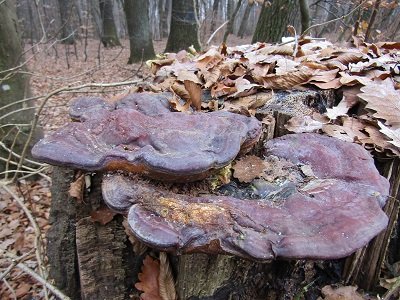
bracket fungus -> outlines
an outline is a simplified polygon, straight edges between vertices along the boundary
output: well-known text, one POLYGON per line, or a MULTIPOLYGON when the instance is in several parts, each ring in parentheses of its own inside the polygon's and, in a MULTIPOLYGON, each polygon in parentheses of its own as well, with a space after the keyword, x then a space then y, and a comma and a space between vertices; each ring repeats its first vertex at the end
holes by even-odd
POLYGON ((384 177, 380 176, 369 153, 360 146, 317 134, 293 134, 270 140, 265 145, 265 159, 271 157, 286 160, 295 174, 283 180, 277 180, 266 185, 276 185, 268 191, 263 191, 263 197, 256 199, 240 199, 231 195, 225 196, 211 194, 195 196, 173 192, 147 180, 143 180, 140 176, 118 172, 112 172, 104 175, 102 186, 104 201, 113 209, 122 213, 128 213, 128 221, 135 236, 144 243, 159 250, 186 253, 202 252, 213 254, 225 253, 260 261, 270 260, 279 257, 290 258, 329 259, 345 257, 365 245, 375 236, 386 227, 388 219, 381 208, 389 191, 389 183, 384 177), (308 176, 301 172, 299 166, 307 166, 308 176), (286 186, 290 187, 284 192, 277 192, 286 186))
POLYGON ((207 113, 199 113, 187 114, 166 110, 165 95, 134 94, 117 101, 114 105, 97 98, 90 100, 78 99, 72 106, 71 115, 81 122, 71 122, 51 135, 38 142, 32 149, 33 156, 42 161, 52 164, 91 171, 104 170, 124 170, 142 174, 148 177, 160 180, 188 182, 202 179, 209 175, 211 171, 225 166, 235 159, 238 154, 247 152, 259 139, 261 132, 261 123, 255 118, 222 111, 207 113))

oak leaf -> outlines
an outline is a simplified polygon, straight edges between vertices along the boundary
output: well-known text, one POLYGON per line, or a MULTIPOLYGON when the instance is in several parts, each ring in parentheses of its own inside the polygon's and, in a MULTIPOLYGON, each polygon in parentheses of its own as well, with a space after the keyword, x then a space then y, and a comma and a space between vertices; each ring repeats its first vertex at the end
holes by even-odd
POLYGON ((160 295, 159 285, 160 265, 159 261, 157 259, 153 259, 148 255, 143 259, 143 264, 141 269, 141 273, 138 274, 139 282, 135 283, 135 288, 143 292, 140 296, 142 300, 163 300, 160 295))

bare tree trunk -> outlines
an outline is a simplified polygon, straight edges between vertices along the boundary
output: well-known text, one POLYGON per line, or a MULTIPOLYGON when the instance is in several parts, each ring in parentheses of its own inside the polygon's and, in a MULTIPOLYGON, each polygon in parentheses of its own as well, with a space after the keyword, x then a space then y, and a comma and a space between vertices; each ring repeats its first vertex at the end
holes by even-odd
POLYGON ((155 55, 152 39, 152 35, 149 22, 148 7, 148 0, 125 0, 124 8, 126 16, 128 28, 130 44, 130 57, 128 63, 132 63, 141 61, 149 59, 154 57, 155 55))
POLYGON ((73 2, 68 0, 58 0, 59 8, 60 13, 62 30, 61 31, 61 39, 62 43, 67 44, 73 44, 75 41, 75 35, 74 30, 72 24, 71 15, 72 17, 73 2))
POLYGON ((233 33, 234 22, 237 15, 239 11, 240 7, 242 3, 242 0, 239 0, 235 9, 233 13, 230 17, 225 34, 224 33, 223 42, 226 43, 227 41, 227 37, 228 39, 229 34, 233 33))
POLYGON ((301 33, 302 33, 307 29, 310 27, 310 14, 308 2, 307 0, 299 0, 300 9, 301 17, 301 33))
MULTIPOLYGON (((7 0, 0 3, 0 107, 12 104, 6 108, 0 109, 0 114, 3 118, 0 122, 0 140, 10 149, 20 155, 23 148, 30 130, 30 122, 34 116, 34 109, 32 101, 13 103, 26 98, 30 96, 29 83, 29 79, 26 75, 19 72, 25 70, 24 63, 23 50, 20 37, 18 30, 18 23, 14 1, 7 0)), ((0 173, 7 169, 16 169, 11 162, 18 163, 19 159, 10 154, 7 150, 0 149, 0 157, 7 159, 8 163, 0 160, 0 173)))
POLYGON ((296 6, 297 1, 293 0, 275 0, 269 5, 264 5, 260 14, 260 15, 255 32, 253 36, 252 42, 276 42, 280 41, 285 32, 293 13, 296 6))
POLYGON ((378 12, 381 1, 382 0, 376 0, 369 22, 368 27, 365 34, 365 40, 367 43, 370 39, 370 35, 375 22, 376 16, 378 12))
POLYGON ((212 13, 211 18, 210 32, 213 33, 215 29, 216 25, 216 21, 218 14, 218 10, 220 2, 220 0, 214 0, 213 5, 212 13))
POLYGON ((242 39, 247 31, 247 25, 251 10, 253 8, 254 2, 252 3, 248 3, 246 4, 246 8, 239 28, 238 35, 242 39))
POLYGON ((195 49, 200 49, 200 45, 198 39, 198 28, 194 9, 194 5, 193 1, 181 0, 172 0, 171 26, 166 48, 165 51, 168 52, 177 52, 180 50, 185 49, 193 45, 195 49))
POLYGON ((113 0, 99 0, 100 12, 102 18, 103 26, 102 38, 101 39, 104 46, 105 47, 107 47, 120 46, 121 44, 119 40, 114 20, 113 11, 113 0))

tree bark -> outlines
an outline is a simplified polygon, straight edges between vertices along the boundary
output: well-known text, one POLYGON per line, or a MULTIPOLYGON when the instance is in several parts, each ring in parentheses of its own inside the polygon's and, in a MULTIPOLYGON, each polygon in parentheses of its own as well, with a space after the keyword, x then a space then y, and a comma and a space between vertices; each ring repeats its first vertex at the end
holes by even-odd
POLYGON ((193 45, 195 49, 200 49, 200 45, 198 39, 198 28, 196 20, 193 1, 181 0, 172 0, 172 5, 171 22, 170 31, 165 51, 168 52, 177 52, 183 49, 185 49, 193 45))
POLYGON ((252 41, 253 43, 258 42, 279 42, 284 35, 286 31, 287 25, 289 25, 289 21, 293 18, 293 14, 295 10, 297 1, 293 0, 273 0, 270 5, 265 4, 262 8, 252 41))
MULTIPOLYGON (((24 74, 17 71, 25 71, 24 63, 23 50, 20 37, 18 30, 18 20, 16 14, 15 5, 12 0, 7 0, 0 5, 0 107, 10 105, 9 107, 0 109, 1 120, 0 125, 4 125, 0 128, 0 139, 6 146, 17 154, 21 154, 22 150, 27 139, 30 128, 30 121, 34 116, 34 109, 32 101, 13 103, 19 100, 22 100, 30 96, 29 83, 29 78, 24 74)), ((19 159, 0 147, 0 157, 7 159, 9 162, 0 161, 0 171, 15 169, 15 164, 19 162, 19 159)), ((36 139, 40 136, 41 130, 36 130, 37 135, 36 139)))
POLYGON ((301 15, 301 33, 302 33, 307 29, 310 27, 310 14, 309 5, 307 0, 299 0, 300 11, 301 15))
POLYGON ((226 31, 223 38, 223 42, 226 43, 228 38, 229 34, 233 33, 234 22, 237 15, 239 11, 240 7, 242 3, 242 0, 239 0, 233 13, 230 17, 229 22, 228 22, 226 31))
POLYGON ((73 44, 75 41, 75 35, 74 30, 72 24, 72 17, 73 1, 67 0, 58 0, 59 9, 60 13, 62 30, 61 31, 61 42, 65 44, 73 44))
POLYGON ((113 0, 99 0, 100 13, 102 20, 103 26, 102 37, 101 39, 104 47, 120 46, 121 44, 119 40, 117 31, 114 20, 113 9, 113 0))
POLYGON ((250 14, 252 7, 253 9, 254 2, 252 3, 247 3, 243 17, 241 21, 238 33, 239 38, 243 38, 244 36, 247 32, 247 27, 248 21, 250 14))
POLYGON ((210 29, 211 35, 214 31, 216 26, 216 21, 218 14, 218 9, 220 1, 221 0, 214 0, 213 5, 212 13, 211 18, 211 22, 210 29))
POLYGON ((130 44, 130 55, 128 63, 130 64, 136 62, 138 62, 152 58, 154 58, 155 54, 152 39, 152 35, 150 26, 149 22, 148 9, 148 0, 125 0, 124 8, 126 16, 127 21, 130 44))

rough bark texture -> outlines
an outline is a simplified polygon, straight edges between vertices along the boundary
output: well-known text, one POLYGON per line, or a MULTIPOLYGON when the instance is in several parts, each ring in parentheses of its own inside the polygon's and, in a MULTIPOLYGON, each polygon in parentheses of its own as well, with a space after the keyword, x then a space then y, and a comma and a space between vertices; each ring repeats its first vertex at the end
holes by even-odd
POLYGON ((165 51, 168 52, 177 52, 183 49, 186 49, 192 45, 198 50, 200 49, 198 38, 198 30, 196 21, 193 1, 181 0, 172 0, 171 26, 166 48, 165 51))
POLYGON ((253 37, 252 42, 279 42, 284 35, 286 31, 287 26, 292 24, 288 23, 292 18, 296 5, 297 1, 293 0, 274 0, 268 5, 264 4, 261 11, 260 15, 253 37))
POLYGON ((149 22, 148 9, 148 0, 125 0, 124 7, 125 12, 126 16, 129 35, 130 45, 130 51, 129 64, 146 60, 154 58, 155 54, 152 39, 152 35, 150 26, 149 22))
POLYGON ((72 17, 73 1, 65 0, 58 0, 59 9, 60 13, 62 30, 61 31, 61 35, 62 43, 69 44, 73 44, 75 41, 75 37, 74 30, 72 26, 72 17))
POLYGON ((307 0, 299 0, 301 17, 301 32, 303 33, 306 29, 310 27, 310 14, 309 5, 307 0))
POLYGON ((132 288, 132 275, 128 274, 132 270, 133 252, 127 241, 127 237, 122 226, 122 216, 117 216, 108 223, 103 225, 91 219, 90 214, 102 207, 101 186, 101 174, 85 176, 91 180, 90 186, 83 191, 83 201, 70 197, 69 192, 70 184, 75 180, 74 171, 67 169, 55 168, 53 175, 51 218, 51 226, 48 236, 48 253, 50 269, 50 277, 55 280, 55 284, 65 293, 73 299, 95 300, 100 299, 127 299, 129 292, 132 288))
POLYGON ((50 218, 49 222, 50 226, 47 237, 48 241, 47 248, 47 255, 49 260, 50 270, 49 274, 50 278, 54 280, 55 285, 68 296, 74 299, 79 299, 80 292, 76 250, 75 245, 76 234, 75 233, 77 213, 77 202, 75 198, 70 197, 68 192, 71 183, 74 179, 74 171, 69 169, 54 167, 52 177, 52 187, 51 191, 52 195, 50 218))
POLYGON ((114 20, 113 11, 113 0, 99 0, 100 12, 102 18, 103 26, 102 38, 101 39, 104 47, 120 46, 121 44, 119 40, 117 31, 114 20))
POLYGON ((247 32, 247 27, 249 16, 254 4, 254 2, 252 3, 247 3, 246 6, 244 14, 242 19, 240 25, 238 32, 238 36, 242 39, 247 32))
POLYGON ((390 197, 388 199, 384 209, 389 218, 389 223, 387 229, 380 234, 367 246, 359 250, 347 259, 344 271, 344 277, 346 281, 351 284, 355 284, 366 290, 370 290, 376 285, 379 278, 385 257, 394 263, 393 258, 397 258, 399 251, 399 245, 395 246, 394 244, 389 248, 390 241, 397 228, 397 240, 398 238, 398 227, 399 205, 398 198, 400 194, 400 158, 388 159, 386 158, 380 159, 376 159, 378 168, 383 176, 387 177, 391 183, 390 197))
MULTIPOLYGON (((27 76, 23 74, 15 72, 16 71, 26 70, 24 67, 17 68, 24 62, 23 51, 18 30, 18 22, 13 1, 8 0, 0 4, 0 73, 0 107, 2 107, 23 99, 29 97, 29 80, 27 76)), ((2 108, 0 111, 1 116, 0 125, 9 124, 0 128, 0 139, 7 147, 20 154, 30 129, 29 123, 32 118, 33 120, 34 110, 29 108, 33 105, 30 100, 25 102, 16 103, 6 108, 2 108), (23 126, 13 125, 15 124, 28 124, 23 126), (21 109, 21 111, 14 112, 21 109)), ((12 162, 18 162, 18 159, 12 156, 1 148, 0 151, 0 157, 8 159, 12 162)), ((7 168, 13 168, 12 164, 7 165, 2 161, 0 161, 0 173, 7 168)))

